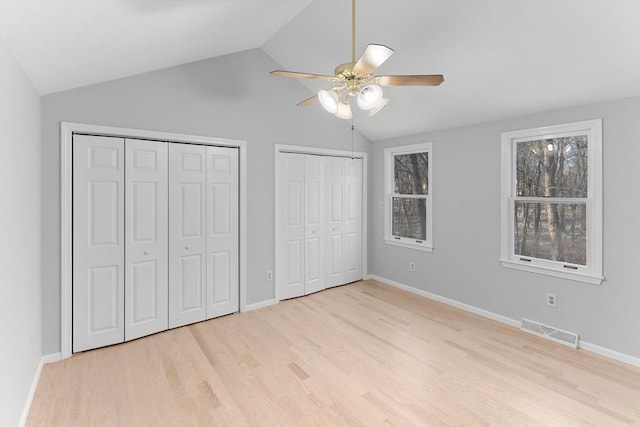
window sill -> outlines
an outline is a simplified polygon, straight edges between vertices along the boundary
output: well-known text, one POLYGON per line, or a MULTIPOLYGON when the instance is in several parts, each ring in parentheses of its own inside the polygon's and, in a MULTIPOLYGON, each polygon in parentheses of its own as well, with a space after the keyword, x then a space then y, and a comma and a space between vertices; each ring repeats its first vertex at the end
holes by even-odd
POLYGON ((561 271, 554 269, 542 266, 524 265, 518 262, 502 259, 500 259, 500 262, 504 267, 514 269, 535 273, 582 282, 594 285, 600 285, 604 279, 604 277, 585 273, 561 271))
POLYGON ((409 243, 404 242, 395 240, 385 239, 384 241, 385 243, 390 245, 403 247, 413 249, 427 252, 431 252, 433 251, 433 247, 431 246, 421 245, 409 243))

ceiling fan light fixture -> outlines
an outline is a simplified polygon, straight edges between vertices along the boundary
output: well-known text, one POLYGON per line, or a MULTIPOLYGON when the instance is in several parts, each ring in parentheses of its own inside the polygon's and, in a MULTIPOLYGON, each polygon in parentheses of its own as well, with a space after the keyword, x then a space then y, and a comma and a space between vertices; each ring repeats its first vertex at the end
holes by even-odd
POLYGON ((327 90, 320 90, 317 94, 297 103, 301 107, 319 101, 325 110, 342 119, 351 119, 352 113, 349 98, 357 98, 358 108, 369 112, 369 116, 373 116, 382 110, 389 101, 383 97, 382 87, 393 86, 438 86, 445 80, 441 74, 433 75, 374 75, 375 71, 392 56, 394 50, 385 45, 372 43, 368 44, 357 60, 355 55, 356 43, 355 15, 356 9, 355 4, 357 0, 351 0, 351 61, 338 65, 333 72, 335 76, 282 70, 275 70, 270 73, 276 76, 332 82, 339 85, 327 90))
POLYGON ((370 110, 378 105, 382 99, 383 93, 381 86, 375 84, 371 84, 365 86, 361 89, 357 99, 358 105, 361 109, 366 110, 370 110))
POLYGON ((337 110, 334 114, 337 117, 343 119, 351 119, 352 117, 352 113, 351 108, 349 103, 343 101, 338 103, 337 110))
POLYGON ((337 94, 333 91, 328 91, 323 89, 318 92, 318 99, 323 108, 330 113, 335 114, 338 110, 339 99, 337 94))
POLYGON ((384 98, 383 98, 378 102, 379 103, 369 110, 369 117, 373 116, 382 110, 387 104, 389 100, 390 99, 384 98))

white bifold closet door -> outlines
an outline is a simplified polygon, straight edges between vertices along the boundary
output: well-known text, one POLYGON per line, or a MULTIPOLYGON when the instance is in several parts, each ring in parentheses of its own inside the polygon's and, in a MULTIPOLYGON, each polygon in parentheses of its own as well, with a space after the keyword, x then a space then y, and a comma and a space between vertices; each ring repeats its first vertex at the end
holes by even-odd
POLYGON ((325 217, 324 213, 325 165, 325 158, 321 156, 305 155, 304 216, 305 242, 304 251, 304 291, 305 295, 325 289, 325 217))
POLYGON ((76 352, 130 340, 168 329, 167 212, 167 144, 159 142, 83 135, 74 135, 73 150, 74 171, 73 176, 74 217, 73 232, 73 351, 76 352))
POLYGON ((238 150, 233 148, 210 147, 197 145, 171 144, 169 148, 169 195, 171 202, 169 206, 169 266, 170 276, 169 299, 169 328, 176 327, 238 311, 239 304, 238 283, 239 274, 238 261, 238 150))
POLYGON ((207 243, 207 299, 206 318, 209 319, 239 311, 239 174, 238 149, 234 148, 214 147, 207 147, 207 178, 206 183, 207 187, 206 227, 207 243))
POLYGON ((279 221, 280 237, 277 247, 279 263, 276 278, 280 298, 285 299, 309 294, 330 287, 348 283, 362 279, 362 160, 338 157, 292 153, 279 153, 278 199, 280 210, 279 221))
POLYGON ((279 220, 282 237, 278 243, 280 265, 278 266, 276 278, 279 288, 281 298, 285 299, 305 295, 304 275, 305 267, 305 217, 304 213, 305 191, 305 156, 301 154, 281 153, 279 159, 279 178, 278 178, 280 211, 279 220))
POLYGON ((163 142, 125 139, 125 237, 126 241, 125 254, 125 341, 130 340, 168 329, 168 173, 167 169, 168 153, 168 144, 163 142))
POLYGON ((87 135, 73 135, 73 351, 77 352, 127 341, 167 329, 235 312, 239 310, 239 176, 238 149, 87 135))
POLYGON ((346 181, 345 158, 328 158, 326 162, 327 188, 326 193, 327 233, 327 287, 335 286, 347 283, 345 265, 346 267, 345 223, 346 181))
POLYGON ((327 182, 325 195, 327 240, 326 261, 326 287, 336 286, 362 279, 362 159, 357 159, 334 157, 327 157, 325 161, 327 182))
POLYGON ((124 342, 124 279, 125 274, 124 205, 124 154, 125 148, 124 139, 118 138, 74 135, 73 146, 73 352, 124 342))
POLYGON ((344 158, 346 171, 345 184, 346 195, 344 210, 345 214, 344 233, 344 239, 346 248, 345 253, 345 263, 344 267, 346 276, 346 283, 350 283, 362 279, 363 275, 362 256, 363 252, 363 221, 362 214, 363 210, 362 177, 363 172, 362 163, 362 159, 356 159, 344 158))

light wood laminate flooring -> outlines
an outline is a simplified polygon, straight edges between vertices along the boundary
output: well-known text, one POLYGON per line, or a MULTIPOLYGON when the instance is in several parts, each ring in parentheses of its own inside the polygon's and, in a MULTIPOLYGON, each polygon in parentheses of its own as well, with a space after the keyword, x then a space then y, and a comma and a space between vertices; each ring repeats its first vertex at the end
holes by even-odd
POLYGON ((446 426, 452 425, 467 426, 613 426, 640 425, 640 369, 581 350, 574 350, 524 333, 516 329, 371 280, 328 290, 250 312, 228 316, 168 331, 127 343, 74 355, 69 359, 44 366, 28 420, 27 426, 446 426))

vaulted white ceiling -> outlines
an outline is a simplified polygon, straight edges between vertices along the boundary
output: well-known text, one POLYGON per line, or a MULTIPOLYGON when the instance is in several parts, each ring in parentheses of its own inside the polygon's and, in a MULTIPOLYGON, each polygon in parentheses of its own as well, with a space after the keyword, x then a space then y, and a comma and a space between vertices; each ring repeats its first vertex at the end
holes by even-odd
POLYGON ((259 47, 309 4, 311 0, 52 0, 0 0, 0 30, 5 41, 39 93, 46 94, 63 90, 259 47))
MULTIPOLYGON (((372 119, 357 110, 354 119, 357 128, 370 139, 376 140, 528 114, 547 110, 640 95, 640 1, 524 0, 465 0, 357 0, 357 56, 368 43, 383 43, 396 51, 376 74, 444 74, 446 80, 440 87, 400 87, 384 88, 390 101, 386 108, 372 119)), ((351 59, 351 6, 349 0, 211 0, 0 0, 0 27, 1 35, 39 92, 45 94, 248 49, 260 47, 285 69, 331 75, 335 66, 351 59)), ((309 95, 328 85, 315 81, 301 81, 309 90, 309 95)), ((308 114, 327 115, 318 104, 306 107, 308 114)))

